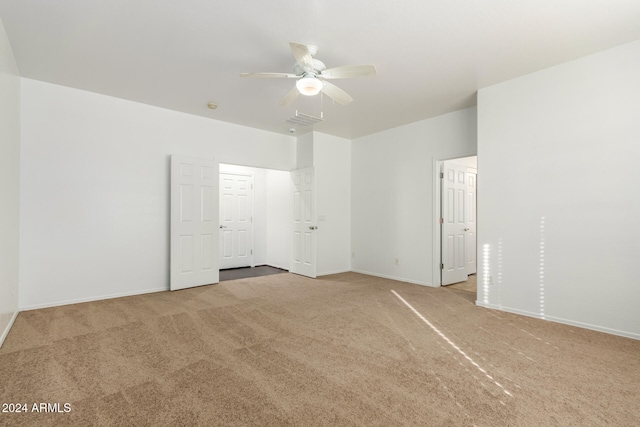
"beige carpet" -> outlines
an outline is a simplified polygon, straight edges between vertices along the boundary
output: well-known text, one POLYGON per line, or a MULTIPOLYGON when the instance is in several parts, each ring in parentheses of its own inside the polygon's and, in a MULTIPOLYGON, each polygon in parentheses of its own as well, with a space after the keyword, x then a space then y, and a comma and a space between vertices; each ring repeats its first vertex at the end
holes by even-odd
POLYGON ((465 282, 456 283, 451 285, 446 286, 447 289, 455 289, 470 292, 477 293, 477 275, 474 274, 469 276, 465 282))
POLYGON ((350 273, 311 280, 290 273, 240 280, 171 293, 164 292, 20 313, 0 353, 0 403, 16 403, 49 403, 70 404, 71 412, 0 414, 0 425, 120 425, 124 426, 187 425, 313 425, 530 426, 640 426, 640 341, 475 307, 473 293, 446 288, 430 288, 350 273))

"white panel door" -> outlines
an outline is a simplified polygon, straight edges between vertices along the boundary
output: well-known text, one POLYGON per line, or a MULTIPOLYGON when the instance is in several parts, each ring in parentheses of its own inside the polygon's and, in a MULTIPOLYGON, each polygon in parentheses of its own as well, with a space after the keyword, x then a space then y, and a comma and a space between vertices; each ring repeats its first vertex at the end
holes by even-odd
POLYGON ((253 177, 249 175, 221 173, 220 178, 220 269, 244 267, 252 266, 253 228, 252 218, 253 212, 253 177))
POLYGON ((171 158, 171 223, 170 240, 171 244, 170 255, 170 289, 175 290, 219 282, 218 230, 218 163, 214 161, 174 155, 171 158))
POLYGON ((317 227, 315 224, 315 180, 313 167, 291 171, 293 186, 293 255, 291 272, 309 277, 316 278, 316 233, 317 227))
POLYGON ((467 247, 468 243, 467 210, 466 205, 468 201, 467 190, 467 167, 450 162, 444 162, 442 180, 442 228, 441 232, 442 286, 467 280, 467 247))
POLYGON ((467 167, 466 179, 467 189, 466 217, 467 241, 467 275, 475 274, 477 270, 476 248, 477 244, 476 224, 477 206, 477 169, 467 167))

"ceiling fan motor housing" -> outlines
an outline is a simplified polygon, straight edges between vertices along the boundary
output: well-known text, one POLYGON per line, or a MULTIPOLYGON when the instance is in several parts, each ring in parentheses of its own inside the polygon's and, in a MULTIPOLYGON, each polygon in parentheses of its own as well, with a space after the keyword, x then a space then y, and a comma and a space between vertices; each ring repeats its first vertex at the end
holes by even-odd
POLYGON ((326 65, 320 60, 314 58, 312 59, 313 69, 312 71, 307 71, 303 69, 297 62, 294 66, 294 73, 299 76, 302 76, 306 74, 312 74, 317 77, 323 71, 326 69, 326 65))
POLYGON ((290 43, 291 50, 296 60, 293 69, 294 73, 241 73, 241 77, 266 78, 293 78, 297 80, 295 85, 280 102, 279 106, 285 106, 291 104, 299 94, 310 96, 316 95, 321 92, 342 105, 346 105, 353 101, 352 97, 345 91, 326 80, 359 77, 377 74, 374 65, 357 65, 343 66, 327 69, 323 62, 312 57, 317 51, 317 46, 290 43))

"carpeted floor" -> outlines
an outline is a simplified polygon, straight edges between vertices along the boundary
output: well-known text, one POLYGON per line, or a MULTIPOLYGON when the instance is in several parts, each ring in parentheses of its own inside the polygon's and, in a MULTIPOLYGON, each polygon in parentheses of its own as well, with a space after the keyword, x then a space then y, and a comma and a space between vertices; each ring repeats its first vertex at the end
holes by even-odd
POLYGON ((468 276, 467 281, 445 286, 446 288, 451 289, 463 290, 464 291, 476 293, 477 291, 477 275, 473 274, 473 275, 468 276))
POLYGON ((640 426, 640 341, 475 307, 473 293, 447 288, 430 288, 352 273, 327 276, 314 280, 287 273, 233 281, 181 291, 149 294, 20 313, 0 352, 0 403, 26 403, 30 412, 34 403, 58 403, 62 413, 0 413, 0 425, 120 425, 124 426, 231 425, 289 425, 552 426, 640 426), (67 402, 71 412, 63 412, 67 402))

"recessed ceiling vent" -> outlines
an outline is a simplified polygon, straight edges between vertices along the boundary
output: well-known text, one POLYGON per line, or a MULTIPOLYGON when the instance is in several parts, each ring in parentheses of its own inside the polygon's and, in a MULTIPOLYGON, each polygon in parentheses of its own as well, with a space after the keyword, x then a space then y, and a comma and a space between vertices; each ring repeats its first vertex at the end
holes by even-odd
POLYGON ((312 116, 303 113, 299 113, 296 109, 295 115, 285 121, 292 123, 303 126, 308 126, 313 125, 324 120, 322 112, 319 117, 312 116))

